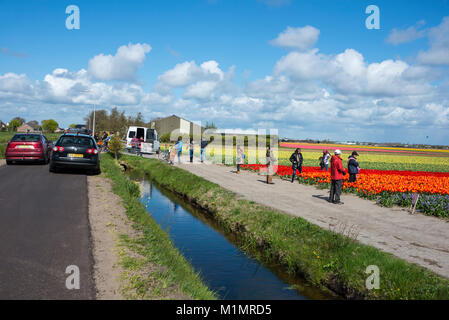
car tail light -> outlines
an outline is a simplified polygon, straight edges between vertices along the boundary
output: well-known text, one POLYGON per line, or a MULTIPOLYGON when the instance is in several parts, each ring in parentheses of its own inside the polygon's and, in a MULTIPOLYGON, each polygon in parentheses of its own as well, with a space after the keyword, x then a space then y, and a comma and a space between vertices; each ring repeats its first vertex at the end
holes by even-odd
POLYGON ((52 150, 55 152, 59 152, 57 151, 62 152, 64 151, 64 147, 62 147, 54 146, 52 150))
POLYGON ((98 154, 98 150, 96 149, 87 149, 87 153, 90 154, 98 154))

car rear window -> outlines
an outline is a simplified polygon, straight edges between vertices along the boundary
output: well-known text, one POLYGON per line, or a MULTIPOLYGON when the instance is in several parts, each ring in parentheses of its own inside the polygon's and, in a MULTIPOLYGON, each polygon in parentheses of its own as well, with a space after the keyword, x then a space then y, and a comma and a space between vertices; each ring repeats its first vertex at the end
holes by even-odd
POLYGON ((65 136, 60 138, 59 142, 56 144, 59 146, 67 147, 72 146, 82 147, 91 148, 95 147, 94 143, 92 139, 88 137, 72 136, 65 136))
POLYGON ((39 142, 40 140, 40 135, 15 135, 11 140, 11 142, 39 142))

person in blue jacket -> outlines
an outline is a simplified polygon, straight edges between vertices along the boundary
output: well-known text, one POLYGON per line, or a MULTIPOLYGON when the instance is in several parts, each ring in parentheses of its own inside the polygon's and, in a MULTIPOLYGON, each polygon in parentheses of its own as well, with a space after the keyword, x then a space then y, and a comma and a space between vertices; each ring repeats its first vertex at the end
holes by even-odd
POLYGON ((182 163, 181 162, 182 147, 183 147, 182 137, 180 137, 182 136, 178 137, 178 140, 174 147, 175 147, 176 151, 178 155, 178 164, 182 163))
POLYGON ((351 155, 351 156, 348 157, 348 164, 349 182, 356 182, 357 178, 357 175, 359 172, 360 171, 359 164, 357 161, 358 153, 355 151, 353 151, 351 155))

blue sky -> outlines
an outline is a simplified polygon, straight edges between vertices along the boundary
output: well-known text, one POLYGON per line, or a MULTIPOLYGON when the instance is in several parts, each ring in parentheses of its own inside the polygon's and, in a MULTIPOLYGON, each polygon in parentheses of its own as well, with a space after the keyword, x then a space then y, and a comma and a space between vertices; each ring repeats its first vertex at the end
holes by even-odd
POLYGON ((268 0, 62 1, 1 0, 0 8, 0 119, 6 122, 17 115, 29 120, 55 118, 62 127, 81 120, 94 102, 104 109, 116 106, 132 115, 142 110, 146 120, 175 113, 196 121, 213 121, 221 127, 242 130, 262 128, 277 128, 281 136, 344 140, 423 142, 446 145, 449 134, 448 64, 443 55, 449 55, 449 45, 440 35, 446 34, 449 14, 449 1, 330 1, 268 0), (365 8, 372 3, 380 8, 380 30, 368 30, 365 26, 365 8), (66 30, 67 5, 77 5, 80 10, 80 30, 66 30), (80 89, 90 89, 90 94, 80 94, 80 89))

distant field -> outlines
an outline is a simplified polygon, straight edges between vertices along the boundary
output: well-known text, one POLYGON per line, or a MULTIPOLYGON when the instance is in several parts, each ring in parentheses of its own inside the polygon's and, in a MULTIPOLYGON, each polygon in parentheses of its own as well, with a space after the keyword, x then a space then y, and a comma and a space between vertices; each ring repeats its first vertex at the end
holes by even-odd
MULTIPOLYGON (((310 145, 311 149, 305 149, 306 145, 302 144, 303 148, 301 148, 304 159, 304 166, 319 166, 319 162, 318 158, 323 154, 322 150, 327 148, 331 155, 336 148, 342 150, 342 157, 344 162, 354 150, 359 154, 358 161, 363 169, 392 170, 428 171, 445 172, 449 172, 449 152, 446 150, 420 149, 412 149, 405 151, 406 148, 397 148, 398 154, 395 148, 357 148, 360 146, 346 146, 344 149, 341 145, 331 146, 322 146, 318 149, 315 145, 310 145)), ((289 158, 296 147, 281 147, 279 150, 279 164, 288 165, 290 164, 289 158)))

